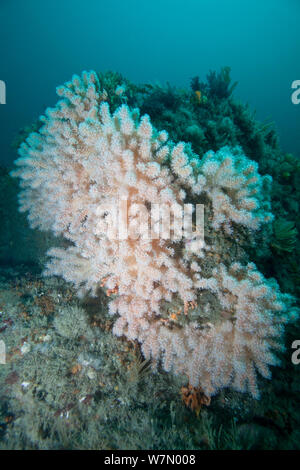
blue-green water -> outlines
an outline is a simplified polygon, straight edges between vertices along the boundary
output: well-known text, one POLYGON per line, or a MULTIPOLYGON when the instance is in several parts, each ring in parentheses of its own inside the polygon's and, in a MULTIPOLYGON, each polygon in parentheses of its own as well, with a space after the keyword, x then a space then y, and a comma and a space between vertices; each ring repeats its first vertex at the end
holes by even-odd
POLYGON ((292 102, 292 82, 300 80, 299 53, 300 7, 296 1, 239 2, 203 1, 60 1, 45 2, 31 0, 0 3, 2 45, 0 79, 3 84, 0 109, 1 148, 0 201, 0 449, 100 449, 109 450, 150 449, 299 449, 300 426, 299 405, 299 368, 296 349, 300 335, 297 305, 300 291, 299 245, 300 147, 300 104, 292 102), (121 268, 111 250, 107 260, 101 246, 102 240, 91 221, 95 218, 94 203, 121 190, 139 194, 148 211, 151 202, 148 190, 161 184, 143 173, 146 160, 171 175, 163 190, 186 193, 186 202, 205 205, 204 233, 208 251, 188 254, 183 243, 166 247, 167 258, 180 278, 171 278, 169 294, 165 281, 169 274, 163 263, 157 264, 159 249, 154 242, 147 254, 132 242, 119 252, 119 260, 126 261, 121 268), (209 362, 198 383, 193 385, 187 367, 197 354, 207 355, 180 333, 195 324, 195 332, 218 331, 225 324, 236 328, 234 336, 219 333, 211 347, 217 360, 209 362), (108 313, 110 300, 124 299, 117 313, 125 317, 134 298, 133 317, 144 318, 142 332, 119 327, 122 334, 113 335, 116 318, 108 313), (275 362, 265 347, 271 336, 282 331, 281 314, 287 318, 284 336, 278 341, 285 348, 277 354, 282 367, 271 367, 272 376, 267 377, 265 365, 275 362), (19 181, 11 175, 21 142, 26 159, 18 175, 28 189, 22 199, 34 229, 29 227, 27 214, 18 212, 19 181), (56 117, 48 114, 47 129, 38 118, 57 103, 56 88, 84 70, 95 70, 95 74, 82 75, 58 90, 66 108, 56 117), (186 142, 185 164, 195 179, 187 181, 172 149, 179 142, 186 142), (195 270, 206 287, 197 287, 195 303, 185 301, 184 276, 196 283, 195 270), (50 278, 43 275, 49 248, 58 246, 64 262, 50 265, 50 278), (163 140, 156 131, 168 131, 168 156, 160 161, 155 152, 163 140), (151 309, 158 290, 161 296, 159 312, 137 312, 143 300, 151 309), (135 109, 149 116, 151 132, 143 130, 135 109), (115 114, 108 134, 104 125, 106 105, 115 114), (124 154, 111 144, 110 132, 122 140, 124 154), (160 321, 151 341, 152 353, 147 352, 147 333, 160 321), (157 335, 161 354, 156 373, 154 343, 157 335), (174 348, 167 368, 167 339, 173 337, 174 348), (260 397, 251 381, 253 364, 260 375, 256 380, 260 397), (226 382, 222 374, 233 362, 235 368, 226 382), (234 382, 244 368, 247 379, 243 385, 234 382), (150 158, 141 144, 152 142, 150 158), (76 248, 76 263, 67 250, 71 245, 76 248), (185 358, 183 371, 176 362, 176 356, 185 358), (236 339, 246 323, 243 344, 236 339), (134 155, 130 175, 123 167, 130 164, 130 155, 134 155), (225 360, 223 370, 217 370, 219 356, 225 360), (114 167, 113 153, 123 164, 114 167), (118 281, 106 280, 113 275, 119 275, 118 281), (215 377, 209 394, 210 377, 215 377), (142 269, 134 271, 141 259, 142 269), (101 167, 106 158, 111 164, 101 167))

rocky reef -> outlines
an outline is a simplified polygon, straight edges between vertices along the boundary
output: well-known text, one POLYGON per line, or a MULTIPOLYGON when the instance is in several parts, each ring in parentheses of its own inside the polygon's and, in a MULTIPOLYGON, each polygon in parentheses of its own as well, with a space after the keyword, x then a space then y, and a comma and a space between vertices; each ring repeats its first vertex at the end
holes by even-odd
MULTIPOLYGON (((216 448, 297 447, 297 416, 294 412, 294 396, 297 385, 295 368, 284 348, 297 334, 295 305, 299 287, 299 267, 293 262, 300 248, 297 238, 298 219, 299 165, 297 158, 282 152, 272 126, 257 123, 248 107, 234 100, 229 67, 219 73, 211 72, 204 83, 196 76, 191 83, 191 90, 178 90, 168 85, 134 85, 119 74, 86 72, 56 90, 61 100, 41 118, 20 148, 19 168, 11 173, 21 178, 20 209, 28 212, 31 228, 45 231, 46 236, 26 228, 30 241, 38 246, 34 270, 11 249, 20 237, 10 224, 10 257, 3 256, 1 290, 1 332, 7 348, 7 364, 0 367, 3 404, 3 445, 27 448, 216 448), (142 236, 138 229, 151 212, 150 203, 170 208, 200 204, 204 206, 204 239, 195 231, 188 240, 142 236), (113 223, 113 213, 107 209, 123 198, 127 201, 128 221, 134 235, 124 240, 106 235, 113 223), (289 378, 279 386, 292 397, 284 412, 279 397, 271 403, 270 392, 278 396, 279 377, 289 378), (257 372, 270 380, 270 366, 280 363, 285 367, 275 372, 271 382, 258 378, 257 372), (45 274, 50 278, 40 276, 46 250, 52 245, 45 274), (225 416, 231 417, 225 434, 220 426, 225 416), (142 204, 146 209, 141 220, 138 209, 142 204)), ((169 224, 173 236, 180 216, 179 211, 169 224)), ((3 185, 15 187, 4 170, 3 185)), ((4 207, 10 218, 15 209, 4 207)))

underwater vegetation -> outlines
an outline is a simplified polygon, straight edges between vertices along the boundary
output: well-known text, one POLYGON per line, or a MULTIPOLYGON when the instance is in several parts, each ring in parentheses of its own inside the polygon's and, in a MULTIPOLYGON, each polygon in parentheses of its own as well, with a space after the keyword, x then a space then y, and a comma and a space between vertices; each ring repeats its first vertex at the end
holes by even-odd
MULTIPOLYGON (((290 339, 297 334, 295 302, 299 286, 299 272, 295 257, 299 252, 298 229, 299 164, 296 157, 281 152, 273 126, 258 123, 247 106, 235 101, 228 66, 217 72, 210 72, 203 84, 197 76, 191 83, 191 90, 179 90, 169 85, 134 85, 119 74, 86 72, 56 90, 61 99, 26 135, 13 175, 21 179, 20 207, 28 216, 31 227, 45 231, 47 239, 34 229, 41 246, 49 248, 45 274, 50 277, 27 281, 20 276, 16 297, 9 269, 2 276, 1 305, 9 318, 1 327, 8 349, 8 368, 0 370, 5 385, 3 389, 3 446, 34 448, 185 448, 222 448, 297 447, 298 418, 293 407, 294 394, 298 386, 294 370, 284 354, 284 326, 290 339), (144 240, 138 231, 138 205, 143 203, 149 216, 150 202, 166 206, 202 203, 205 209, 204 241, 195 233, 188 241, 165 239, 144 240), (134 227, 134 237, 123 240, 109 238, 105 235, 114 222, 107 206, 122 198, 127 200, 129 226, 134 227), (293 397, 282 412, 280 398, 271 400, 270 390, 282 382, 282 377, 288 377, 284 393, 293 397), (275 373, 271 382, 262 381, 258 375, 271 379, 270 367, 281 361, 285 369, 275 373), (223 417, 230 424, 224 428, 223 417)), ((16 186, 6 172, 3 184, 16 186)), ((45 263, 39 255, 38 265, 45 263)))
MULTIPOLYGON (((281 293, 275 280, 266 280, 253 263, 245 263, 245 254, 233 255, 227 235, 237 238, 240 226, 253 232, 273 219, 269 201, 271 177, 259 175, 257 163, 248 159, 239 147, 223 147, 216 152, 210 151, 201 156, 195 154, 189 144, 170 142, 166 130, 156 131, 147 115, 140 117, 138 108, 131 109, 124 103, 111 114, 107 101, 108 91, 101 88, 96 72, 84 72, 56 90, 61 100, 41 118, 43 124, 39 131, 31 133, 19 150, 20 157, 15 163, 21 168, 11 173, 21 178, 20 208, 22 212, 29 211, 28 219, 32 227, 50 231, 70 241, 68 248, 51 248, 47 254, 52 258, 47 264, 46 275, 57 275, 74 284, 80 295, 97 295, 98 288, 103 287, 110 298, 109 313, 118 316, 112 331, 118 336, 124 335, 131 340, 139 340, 145 359, 151 359, 154 368, 161 359, 164 370, 186 375, 192 387, 200 387, 208 397, 227 386, 259 396, 255 371, 270 379, 269 365, 276 365, 278 361, 272 350, 279 349, 283 323, 296 318, 292 296, 281 293), (138 226, 147 223, 151 203, 172 209, 194 201, 204 204, 207 216, 204 231, 211 237, 207 245, 196 231, 185 241, 162 237, 160 230, 160 214, 155 222, 159 225, 153 237, 144 237, 138 226), (126 223, 135 230, 124 239, 107 233, 114 224, 112 211, 107 207, 115 207, 122 199, 126 199, 126 223), (141 205, 145 208, 144 214, 138 213, 141 205)), ((229 71, 226 67, 218 76, 209 74, 210 92, 221 100, 231 95, 229 71)), ((173 232, 182 215, 175 213, 170 227, 173 232)), ((165 106, 174 107, 173 97, 165 106)), ((119 95, 121 90, 117 87, 114 93, 119 95)))
POLYGON ((204 94, 211 99, 215 101, 217 100, 229 98, 232 94, 234 90, 237 85, 237 82, 231 83, 231 76, 230 78, 231 68, 228 66, 224 66, 219 72, 213 71, 209 72, 206 78, 206 82, 201 83, 199 77, 197 76, 191 79, 191 87, 194 92, 200 91, 204 94))
POLYGON ((274 235, 274 240, 271 244, 271 247, 275 249, 278 252, 293 252, 295 248, 298 233, 294 223, 283 219, 278 219, 273 223, 274 235))

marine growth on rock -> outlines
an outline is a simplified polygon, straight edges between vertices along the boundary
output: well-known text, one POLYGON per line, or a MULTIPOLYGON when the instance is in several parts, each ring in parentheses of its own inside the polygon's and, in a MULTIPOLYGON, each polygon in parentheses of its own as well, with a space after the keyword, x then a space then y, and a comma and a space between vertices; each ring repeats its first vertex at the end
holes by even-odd
MULTIPOLYGON (((21 146, 13 175, 21 179, 20 210, 27 211, 31 226, 64 237, 70 246, 50 248, 45 274, 61 276, 75 285, 79 295, 97 295, 98 289, 105 289, 110 298, 109 312, 116 317, 113 333, 139 342, 145 358, 151 358, 153 367, 160 364, 165 370, 187 375, 191 387, 200 387, 208 397, 227 386, 258 397, 257 372, 270 379, 270 366, 278 364, 274 351, 282 346, 283 325, 289 318, 290 295, 281 293, 275 280, 266 279, 248 259, 236 248, 241 238, 253 233, 273 219, 270 202, 271 176, 260 176, 257 163, 247 158, 239 147, 225 147, 197 156, 188 143, 171 141, 166 131, 154 128, 148 115, 140 116, 140 111, 123 104, 115 110, 109 109, 112 98, 101 86, 96 72, 84 72, 56 90, 60 99, 55 107, 46 111, 39 130, 30 134, 21 146), (182 216, 181 207, 194 207, 198 204, 204 207, 204 239, 201 231, 192 230, 194 221, 190 218, 189 237, 174 237, 182 216), (125 211, 124 221, 129 228, 125 237, 115 233, 115 208, 121 205, 125 211), (161 235, 168 221, 170 230, 168 238, 161 235), (154 222, 148 234, 148 220, 154 222), (155 213, 154 207, 163 208, 161 213, 155 213)), ((114 92, 120 96, 120 88, 114 92)))

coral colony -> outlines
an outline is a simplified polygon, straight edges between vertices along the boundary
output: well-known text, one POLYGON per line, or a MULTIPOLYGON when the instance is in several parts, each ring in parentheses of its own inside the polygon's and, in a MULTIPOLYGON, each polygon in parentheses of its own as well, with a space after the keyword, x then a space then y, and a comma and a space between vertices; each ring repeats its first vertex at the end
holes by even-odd
MULTIPOLYGON (((70 242, 66 248, 51 248, 48 254, 51 258, 44 274, 61 276, 75 285, 80 295, 94 294, 103 287, 110 298, 109 312, 117 316, 113 330, 115 334, 140 342, 144 358, 151 358, 153 367, 161 364, 164 370, 187 375, 191 387, 200 387, 207 397, 228 386, 259 398, 256 373, 270 378, 269 366, 279 364, 273 350, 280 349, 284 323, 288 321, 291 296, 281 293, 275 280, 267 280, 252 263, 239 257, 239 250, 228 250, 228 239, 236 246, 242 234, 255 232, 272 220, 269 198, 271 177, 259 175, 256 163, 248 159, 239 148, 224 147, 201 156, 196 155, 188 144, 171 142, 166 131, 158 131, 152 126, 148 114, 140 117, 138 109, 131 109, 124 103, 111 114, 108 91, 101 90, 97 74, 85 72, 56 90, 61 99, 54 108, 46 111, 40 130, 32 133, 21 146, 16 164, 20 167, 12 173, 21 179, 20 209, 27 212, 31 226, 62 236, 70 242), (183 204, 204 205, 204 240, 199 227, 192 232, 193 220, 186 216, 189 237, 179 238, 175 233, 182 221, 183 204), (116 226, 114 210, 108 209, 119 205, 121 200, 124 209, 122 217, 126 236, 108 236, 109 230, 116 226), (164 230, 169 221, 170 237, 159 236, 160 229, 164 230), (151 215, 151 236, 144 236, 151 215), (154 207, 163 209, 158 213, 154 207)), ((114 91, 118 96, 125 91, 118 88, 114 91)))

